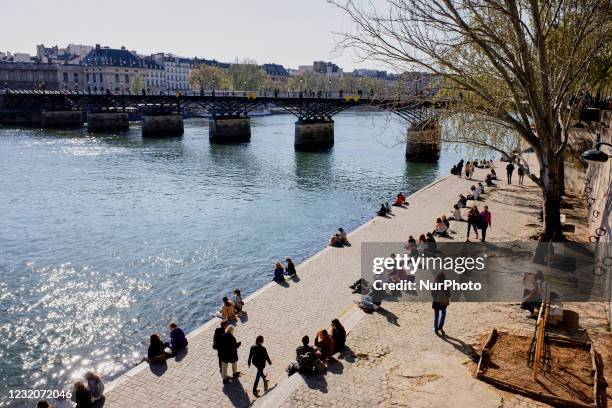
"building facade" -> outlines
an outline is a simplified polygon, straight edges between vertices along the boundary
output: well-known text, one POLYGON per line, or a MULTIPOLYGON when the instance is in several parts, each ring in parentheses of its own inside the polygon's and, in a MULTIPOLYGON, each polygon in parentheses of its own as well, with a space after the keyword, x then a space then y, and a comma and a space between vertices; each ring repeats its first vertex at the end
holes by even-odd
POLYGON ((117 94, 126 93, 139 93, 146 88, 146 81, 149 76, 149 70, 146 65, 145 61, 134 53, 127 50, 123 47, 116 49, 96 45, 87 55, 83 60, 86 89, 92 92, 109 92, 117 94))

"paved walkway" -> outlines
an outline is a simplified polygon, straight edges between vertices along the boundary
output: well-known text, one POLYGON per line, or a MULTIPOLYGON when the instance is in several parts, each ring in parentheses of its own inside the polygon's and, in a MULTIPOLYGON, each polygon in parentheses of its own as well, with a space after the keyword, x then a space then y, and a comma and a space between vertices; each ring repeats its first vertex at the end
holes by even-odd
MULTIPOLYGON (((395 216, 388 219, 377 217, 349 235, 352 248, 327 248, 297 267, 300 281, 290 281, 287 287, 271 283, 247 299, 248 320, 236 323, 235 337, 244 343, 239 351, 239 368, 244 376, 223 387, 218 369, 216 352, 211 348, 213 331, 220 321, 213 320, 190 334, 189 353, 179 361, 169 360, 166 369, 152 371, 147 364, 140 365, 115 381, 107 393, 106 407, 202 407, 249 406, 254 400, 251 390, 255 372, 245 366, 249 348, 257 335, 262 334, 274 365, 267 368, 270 390, 256 405, 271 406, 370 406, 378 404, 423 407, 454 406, 501 406, 506 400, 518 405, 523 399, 505 395, 472 378, 467 367, 472 346, 483 332, 495 326, 531 332, 531 324, 517 308, 498 304, 455 304, 450 312, 446 331, 457 340, 446 343, 433 335, 430 304, 403 303, 388 305, 389 315, 366 315, 356 308, 357 295, 351 295, 347 286, 360 277, 360 243, 370 241, 405 241, 410 234, 415 235, 431 230, 436 217, 449 212, 459 193, 466 193, 474 182, 453 176, 442 179, 411 196, 407 209, 394 209, 395 216), (332 318, 339 318, 351 331, 348 344, 357 354, 356 359, 342 360, 327 375, 307 380, 297 374, 287 379, 285 368, 295 357, 295 349, 304 333, 313 337, 318 330, 329 327, 332 318), (397 318, 397 325, 388 322, 397 318)), ((521 227, 532 221, 538 210, 529 209, 519 212, 500 195, 487 201, 493 215, 493 226, 488 235, 494 240, 526 238, 530 231, 521 227)), ((465 223, 456 228, 459 238, 465 238, 465 223)), ((477 169, 476 178, 483 179, 484 171, 477 169)), ((498 165, 499 175, 504 173, 498 165)))

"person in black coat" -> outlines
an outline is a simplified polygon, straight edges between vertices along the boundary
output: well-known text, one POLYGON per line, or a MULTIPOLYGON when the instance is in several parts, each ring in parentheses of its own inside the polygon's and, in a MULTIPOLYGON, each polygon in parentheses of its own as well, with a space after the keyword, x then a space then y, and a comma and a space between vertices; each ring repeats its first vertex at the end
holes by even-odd
POLYGON ((219 371, 222 372, 222 368, 221 349, 223 338, 226 329, 229 324, 227 321, 221 321, 220 327, 215 330, 213 338, 213 343, 212 347, 217 351, 218 357, 219 371))
POLYGON ((237 371, 238 354, 237 352, 242 342, 237 342, 233 334, 234 330, 234 326, 228 326, 225 331, 225 333, 222 337, 221 342, 221 349, 222 371, 223 383, 226 384, 229 382, 229 377, 227 376, 228 366, 231 362, 233 377, 235 378, 239 377, 241 373, 237 371))
MULTIPOLYGON (((450 291, 442 288, 438 288, 432 291, 432 309, 434 309, 434 330, 437 336, 440 332, 441 336, 446 336, 443 328, 445 322, 446 310, 449 304, 450 296, 450 291)), ((444 284, 445 280, 444 272, 437 275, 435 280, 436 284, 440 286, 444 284)))
POLYGON ((159 334, 152 334, 150 337, 150 344, 148 348, 147 355, 147 362, 154 364, 163 362, 168 358, 172 356, 165 351, 165 345, 160 338, 159 334))
POLYGON ((92 407, 91 394, 85 386, 83 382, 78 381, 74 383, 74 391, 71 397, 72 401, 76 403, 76 408, 88 408, 92 407))
POLYGON ((267 380, 265 375, 263 371, 265 367, 266 362, 271 365, 272 363, 270 359, 266 349, 263 345, 264 340, 263 336, 259 335, 256 339, 256 344, 251 347, 248 359, 248 366, 250 367, 252 363, 257 369, 255 381, 253 387, 253 393, 256 397, 259 394, 257 389, 259 382, 260 378, 263 378, 265 386, 267 386, 267 380))
POLYGON ((188 341, 182 329, 178 327, 178 326, 175 322, 171 322, 169 326, 170 332, 170 341, 165 344, 166 347, 170 347, 172 351, 172 355, 176 355, 176 353, 187 348, 188 344, 188 341))

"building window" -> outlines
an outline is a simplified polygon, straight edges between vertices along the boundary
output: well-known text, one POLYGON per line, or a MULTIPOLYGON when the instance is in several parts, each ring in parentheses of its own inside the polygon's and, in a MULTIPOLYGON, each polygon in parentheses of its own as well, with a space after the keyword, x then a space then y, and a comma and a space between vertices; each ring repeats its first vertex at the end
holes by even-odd
POLYGON ((86 81, 89 82, 90 80, 90 74, 88 73, 86 73, 86 81))
POLYGON ((73 78, 75 83, 78 83, 79 77, 78 73, 73 73, 73 78))
POLYGON ((99 82, 102 83, 103 83, 103 75, 101 72, 99 75, 99 82))
POLYGON ((115 82, 118 83, 119 83, 119 74, 115 74, 115 82))
POLYGON ((63 74, 63 81, 67 83, 68 81, 68 74, 69 73, 65 72, 63 74))
POLYGON ((129 84, 130 82, 129 75, 127 74, 125 74, 125 80, 126 84, 129 84))

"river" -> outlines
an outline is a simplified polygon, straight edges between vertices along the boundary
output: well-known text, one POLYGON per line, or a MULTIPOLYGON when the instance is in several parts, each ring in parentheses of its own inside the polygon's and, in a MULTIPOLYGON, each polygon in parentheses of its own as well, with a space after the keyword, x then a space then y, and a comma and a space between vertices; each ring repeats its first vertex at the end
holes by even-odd
POLYGON ((232 287, 239 287, 246 297, 271 279, 274 261, 290 256, 298 263, 321 249, 338 226, 352 230, 373 216, 382 201, 401 191, 409 194, 447 173, 459 156, 453 149, 443 150, 438 164, 406 163, 402 141, 406 126, 387 113, 342 113, 335 117, 335 147, 327 153, 297 153, 293 147, 294 117, 286 114, 252 118, 252 141, 244 145, 209 145, 207 119, 186 119, 183 138, 151 140, 141 138, 138 124, 122 135, 91 135, 84 129, 59 131, 0 127, 0 406, 19 405, 7 398, 9 389, 62 388, 89 368, 102 374, 106 382, 124 372, 143 356, 150 332, 167 332, 166 323, 176 319, 187 332, 203 324, 232 287))

